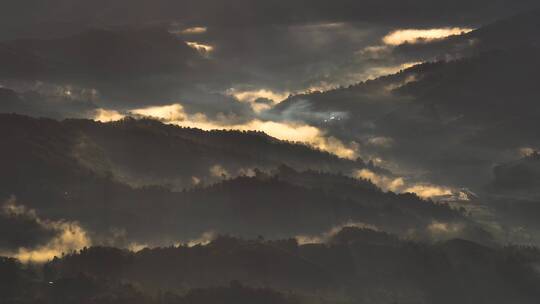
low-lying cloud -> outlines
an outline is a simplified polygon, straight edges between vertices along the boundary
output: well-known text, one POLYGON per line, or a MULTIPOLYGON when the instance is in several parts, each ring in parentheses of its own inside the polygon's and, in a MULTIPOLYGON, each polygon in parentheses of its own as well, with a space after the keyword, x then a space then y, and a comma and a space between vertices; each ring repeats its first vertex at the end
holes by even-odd
POLYGON ((213 51, 214 49, 214 47, 212 45, 206 44, 199 42, 191 41, 187 41, 186 43, 187 45, 201 53, 201 54, 206 55, 213 51))
MULTIPOLYGON (((0 248, 2 255, 10 256, 16 258, 25 263, 29 262, 40 263, 48 261, 57 256, 91 245, 91 241, 87 233, 77 222, 65 221, 62 220, 58 221, 40 218, 35 210, 26 208, 24 205, 17 204, 15 198, 11 198, 2 205, 2 216, 21 218, 34 222, 39 227, 41 231, 50 232, 48 239, 38 244, 32 245, 21 246, 17 248, 0 248)), ((18 230, 14 228, 13 233, 17 234, 18 230)))
POLYGON ((318 235, 299 235, 295 237, 295 238, 300 245, 311 244, 321 244, 326 243, 329 241, 341 231, 345 228, 353 228, 368 229, 376 231, 380 231, 377 227, 373 225, 360 222, 349 222, 333 227, 329 230, 322 233, 318 235))
POLYGON ((180 103, 171 105, 150 107, 132 110, 124 114, 117 111, 107 110, 101 110, 97 112, 94 119, 102 121, 112 121, 120 119, 126 115, 131 115, 141 117, 147 117, 157 119, 163 122, 184 127, 198 128, 204 130, 229 130, 252 131, 260 131, 278 139, 293 142, 301 142, 309 145, 313 147, 336 155, 343 158, 351 159, 355 159, 359 156, 357 143, 352 142, 347 144, 335 137, 329 136, 322 130, 314 126, 298 122, 261 120, 263 119, 255 119, 240 123, 233 122, 232 119, 224 114, 218 116, 216 121, 201 113, 188 114, 180 103))
POLYGON ((393 31, 383 37, 382 41, 386 44, 395 46, 407 43, 411 44, 423 42, 427 42, 435 40, 442 39, 454 35, 458 35, 470 32, 474 29, 470 28, 451 27, 447 27, 443 28, 423 29, 401 29, 393 31))
POLYGON ((436 185, 425 183, 410 182, 406 178, 402 177, 388 176, 376 173, 368 169, 355 170, 354 177, 368 180, 370 181, 385 191, 389 191, 401 193, 413 193, 424 199, 446 200, 450 199, 461 200, 467 200, 467 195, 463 193, 461 189, 454 189, 450 187, 436 185))

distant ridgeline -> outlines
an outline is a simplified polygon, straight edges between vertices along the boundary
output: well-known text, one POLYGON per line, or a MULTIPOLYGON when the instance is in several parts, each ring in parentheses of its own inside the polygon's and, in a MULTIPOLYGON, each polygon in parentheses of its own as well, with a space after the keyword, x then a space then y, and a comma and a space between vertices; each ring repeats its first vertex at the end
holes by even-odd
POLYGON ((361 228, 345 228, 332 234, 322 243, 301 245, 294 239, 267 241, 262 239, 248 240, 222 236, 206 245, 145 249, 136 253, 120 249, 105 247, 86 248, 39 266, 24 266, 12 259, 0 259, 0 296, 7 303, 198 303, 204 304, 234 303, 411 303, 537 303, 540 298, 540 274, 530 265, 540 265, 540 250, 526 247, 489 248, 469 241, 455 240, 432 244, 426 244, 402 241, 389 234, 361 228))
POLYGON ((376 172, 381 169, 356 161, 347 160, 297 144, 279 141, 260 133, 223 131, 206 132, 166 125, 150 120, 126 120, 105 124, 84 120, 58 121, 0 114, 0 131, 4 145, 0 159, 2 170, 0 196, 6 201, 10 198, 17 204, 33 210, 44 220, 79 222, 97 244, 110 241, 114 231, 120 231, 124 241, 159 245, 194 239, 209 231, 248 237, 264 236, 270 238, 280 238, 301 235, 317 235, 348 223, 360 223, 408 237, 432 238, 432 228, 439 224, 460 227, 451 231, 453 235, 485 243, 492 243, 490 235, 465 215, 464 210, 455 210, 446 205, 423 200, 415 195, 384 192, 367 180, 352 178, 338 173, 366 167, 376 172), (216 163, 220 168, 220 176, 213 176, 216 163))

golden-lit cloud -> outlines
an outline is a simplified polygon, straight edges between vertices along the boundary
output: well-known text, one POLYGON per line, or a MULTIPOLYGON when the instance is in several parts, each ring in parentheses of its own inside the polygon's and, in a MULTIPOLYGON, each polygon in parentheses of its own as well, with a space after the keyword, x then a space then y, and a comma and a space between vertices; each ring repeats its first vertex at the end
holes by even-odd
POLYGON ((178 243, 177 246, 180 245, 191 247, 193 247, 199 245, 206 245, 213 241, 215 238, 216 240, 217 235, 216 233, 212 231, 207 231, 209 232, 204 232, 200 237, 187 241, 189 242, 182 243, 178 243))
POLYGON ((356 172, 355 177, 365 179, 370 181, 382 189, 386 191, 397 191, 401 190, 405 183, 404 179, 400 177, 389 177, 382 175, 377 174, 370 170, 366 169, 362 169, 357 171, 356 172))
POLYGON ((311 244, 320 244, 328 242, 331 238, 338 234, 339 232, 345 228, 353 228, 368 229, 376 231, 379 231, 377 227, 372 225, 359 222, 353 222, 351 221, 334 227, 327 231, 319 235, 299 235, 295 237, 295 238, 300 245, 311 244))
POLYGON ((256 176, 256 173, 254 169, 250 168, 240 168, 237 172, 238 176, 241 176, 252 177, 256 176))
POLYGON ((64 253, 68 253, 91 245, 90 240, 85 230, 76 223, 72 222, 49 222, 48 225, 50 225, 56 229, 61 230, 61 234, 50 241, 50 242, 43 246, 35 248, 21 248, 12 256, 23 262, 29 262, 40 263, 48 261, 55 257, 59 257, 64 253))
POLYGON ((323 131, 316 127, 302 123, 292 122, 286 122, 266 121, 258 119, 254 119, 241 124, 229 123, 227 119, 217 120, 211 120, 204 113, 187 114, 181 104, 151 107, 133 110, 129 112, 132 115, 155 118, 165 123, 173 124, 184 127, 198 128, 204 130, 228 130, 251 131, 260 131, 278 139, 295 142, 301 142, 321 150, 329 152, 343 158, 354 159, 358 158, 358 145, 353 142, 346 144, 336 138, 326 135, 323 131))
POLYGON ((214 177, 222 178, 226 178, 230 176, 229 172, 222 166, 220 165, 215 165, 211 167, 209 171, 211 176, 214 177))
POLYGON ((520 157, 527 157, 532 155, 537 152, 537 150, 533 148, 529 147, 523 147, 518 149, 518 153, 520 157))
POLYGON ((425 41, 431 41, 448 37, 454 35, 471 32, 473 29, 469 28, 453 27, 446 27, 444 28, 422 29, 402 29, 396 30, 390 33, 383 37, 383 42, 388 45, 400 45, 406 43, 417 43, 425 41))
POLYGON ((29 209, 22 205, 17 205, 14 199, 11 199, 3 205, 3 211, 10 214, 29 217, 35 220, 43 229, 55 232, 55 236, 45 244, 32 248, 21 247, 13 252, 3 252, 2 255, 10 256, 18 259, 24 263, 41 263, 46 262, 52 259, 56 256, 60 256, 64 253, 68 253, 91 245, 91 241, 86 232, 77 222, 61 221, 56 221, 46 220, 39 217, 35 210, 29 209))
POLYGON ((201 183, 201 179, 199 177, 193 176, 191 177, 192 185, 195 186, 200 185, 201 183))
POLYGON ((434 221, 428 226, 428 230, 432 231, 433 232, 445 232, 445 233, 453 231, 457 231, 459 230, 458 226, 455 226, 449 223, 440 222, 434 221))
POLYGON ((179 32, 182 34, 189 34, 187 35, 196 34, 202 34, 207 32, 207 27, 197 26, 199 27, 192 27, 184 29, 179 32))
POLYGON ((173 104, 171 105, 158 106, 148 107, 139 109, 135 109, 128 112, 131 114, 139 115, 141 116, 154 118, 165 121, 181 121, 185 120, 189 117, 185 112, 183 106, 179 104, 173 104))
POLYGON ((335 137, 331 136, 327 137, 320 134, 311 140, 310 144, 315 147, 319 149, 333 154, 346 159, 351 159, 353 160, 359 157, 359 146, 357 142, 352 142, 348 144, 344 144, 342 141, 335 137))
POLYGON ((93 119, 100 122, 108 122, 121 120, 125 116, 119 112, 114 110, 98 109, 94 111, 94 115, 93 119))
POLYGON ((127 247, 127 249, 133 252, 138 252, 143 250, 144 249, 149 248, 148 244, 143 244, 135 242, 131 242, 127 247))
POLYGON ((422 183, 411 183, 402 177, 392 177, 379 174, 367 169, 356 170, 353 175, 357 178, 365 179, 370 181, 377 186, 385 191, 390 191, 400 193, 413 193, 424 199, 449 199, 465 201, 469 200, 467 194, 461 190, 448 187, 422 183))
POLYGON ((213 51, 214 49, 214 47, 210 45, 192 41, 186 41, 186 44, 190 47, 194 49, 203 54, 207 54, 213 51))
POLYGON ((242 91, 234 89, 231 89, 226 92, 233 96, 239 100, 239 101, 252 102, 260 98, 265 98, 273 101, 277 103, 278 102, 286 98, 290 93, 277 93, 270 90, 263 89, 242 91))
POLYGON ((454 191, 450 188, 432 185, 422 184, 418 184, 405 189, 403 192, 414 193, 423 198, 429 198, 445 196, 450 196, 454 194, 454 191))
POLYGON ((253 110, 257 113, 270 109, 274 105, 286 99, 290 94, 290 92, 275 92, 271 90, 266 89, 250 90, 240 90, 232 88, 225 92, 225 94, 235 97, 238 101, 250 104, 253 110), (261 98, 267 99, 271 101, 271 104, 267 103, 261 103, 256 101, 261 98))

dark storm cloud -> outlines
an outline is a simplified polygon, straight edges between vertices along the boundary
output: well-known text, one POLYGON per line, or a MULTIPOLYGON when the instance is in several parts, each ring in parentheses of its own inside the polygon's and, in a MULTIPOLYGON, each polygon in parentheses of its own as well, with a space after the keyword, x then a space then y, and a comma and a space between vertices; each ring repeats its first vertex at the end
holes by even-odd
POLYGON ((162 0, 156 1, 142 0, 96 1, 74 0, 51 0, 45 1, 29 0, 21 1, 10 0, 4 6, 1 15, 5 35, 37 32, 41 34, 53 31, 59 32, 80 29, 88 25, 139 24, 167 21, 180 21, 187 24, 217 26, 247 26, 338 21, 368 22, 393 26, 424 26, 445 25, 449 23, 471 24, 475 25, 537 5, 537 1, 527 0, 516 1, 507 0, 494 2, 489 0, 469 1, 462 0, 454 1, 441 1, 419 0, 409 1, 385 0, 365 0, 361 1, 349 0, 330 1, 318 0, 261 1, 243 0, 224 1, 212 0, 188 0, 178 1, 162 0))
POLYGON ((228 112, 251 116, 248 108, 223 95, 230 88, 240 91, 270 90, 280 95, 314 89, 327 89, 394 72, 407 63, 430 58, 431 52, 425 56, 413 56, 398 51, 386 53, 380 46, 382 37, 393 29, 404 27, 426 27, 475 25, 532 5, 529 1, 496 3, 477 1, 473 3, 438 2, 419 0, 407 3, 400 1, 358 1, 342 0, 337 2, 296 0, 292 1, 164 1, 81 1, 52 0, 45 2, 28 1, 6 3, 7 10, 3 10, 6 33, 3 37, 18 38, 28 36, 42 38, 72 35, 71 37, 47 41, 13 42, 0 47, 0 61, 4 66, 4 77, 19 77, 60 86, 72 85, 99 92, 99 107, 122 109, 160 104, 185 103, 192 112, 210 111, 209 116, 228 112), (194 26, 205 28, 201 33, 194 32, 182 34, 182 30, 194 26), (88 27, 108 28, 109 31, 86 31, 88 27), (220 99, 209 108, 205 101, 220 99), (165 29, 173 30, 179 36, 167 35, 165 29), (201 47, 208 47, 207 51, 201 53, 201 47))
POLYGON ((228 85, 232 86, 246 84, 257 87, 263 87, 280 91, 287 91, 304 90, 312 86, 325 83, 336 84, 342 81, 350 82, 355 80, 348 79, 355 54, 358 50, 371 43, 376 43, 381 30, 365 24, 325 23, 286 26, 282 25, 273 25, 246 28, 238 27, 210 28, 205 36, 208 42, 216 47, 212 57, 223 70, 232 72, 233 80, 228 85))
POLYGON ((47 90, 45 85, 34 83, 33 88, 27 88, 22 91, 17 92, 12 89, 0 87, 0 112, 7 113, 17 113, 39 117, 48 117, 60 119, 68 117, 81 118, 92 116, 93 112, 98 108, 91 97, 87 96, 85 91, 80 89, 54 86, 48 86, 53 91, 44 92, 47 90))
POLYGON ((343 84, 355 83, 372 75, 368 68, 380 64, 365 61, 357 52, 367 45, 376 43, 385 31, 363 24, 322 23, 316 24, 262 26, 250 28, 229 27, 211 28, 201 33, 182 34, 182 25, 133 29, 90 30, 65 38, 46 40, 12 41, 4 42, 0 47, 5 52, 0 60, 7 68, 2 71, 3 85, 19 92, 35 91, 39 86, 38 93, 42 94, 41 87, 56 87, 66 92, 72 86, 88 92, 96 92, 92 102, 95 107, 113 108, 123 110, 153 105, 183 103, 190 112, 203 112, 211 117, 221 113, 231 113, 237 116, 252 117, 253 113, 247 104, 239 102, 228 96, 227 91, 232 89, 236 92, 266 90, 282 99, 289 93, 311 89, 325 89, 343 84), (214 48, 206 54, 190 48, 185 43, 196 43, 214 48))
POLYGON ((490 185, 493 191, 499 194, 510 196, 517 194, 522 198, 537 200, 540 196, 540 156, 537 151, 531 148, 525 148, 521 150, 525 157, 518 160, 497 165, 493 170, 494 176, 491 184, 490 185))
POLYGON ((72 36, 47 40, 8 41, 0 44, 0 61, 5 68, 0 73, 0 83, 4 91, 1 107, 3 112, 15 112, 47 117, 84 117, 94 110, 101 107, 124 110, 158 104, 185 103, 188 111, 195 112, 205 112, 210 118, 220 113, 249 117, 252 113, 248 105, 237 102, 221 93, 228 87, 229 78, 214 61, 206 58, 177 37, 169 33, 163 28, 146 27, 142 29, 89 30, 72 36))

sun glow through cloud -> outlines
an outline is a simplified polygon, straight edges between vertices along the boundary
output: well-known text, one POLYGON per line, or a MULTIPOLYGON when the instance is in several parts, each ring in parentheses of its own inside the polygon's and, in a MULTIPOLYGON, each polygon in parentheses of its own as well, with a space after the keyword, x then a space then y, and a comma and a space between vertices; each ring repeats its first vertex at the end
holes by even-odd
MULTIPOLYGON (((347 144, 336 138, 331 136, 327 136, 324 131, 318 128, 304 123, 283 121, 273 121, 257 119, 253 119, 242 123, 234 123, 227 121, 226 116, 222 121, 211 119, 203 113, 197 113, 191 114, 187 113, 181 104, 170 104, 172 105, 156 106, 131 110, 126 114, 134 116, 154 118, 165 123, 177 125, 183 127, 197 128, 208 131, 214 130, 260 131, 278 139, 293 142, 301 142, 309 145, 313 147, 333 154, 341 158, 354 159, 358 158, 358 144, 352 142, 347 144)), ((102 121, 112 121, 121 119, 125 116, 116 111, 102 110, 96 113, 94 119, 102 121)))
POLYGON ((446 187, 436 186, 432 185, 418 184, 420 185, 415 185, 404 190, 404 192, 414 193, 423 198, 428 198, 444 196, 449 196, 453 194, 452 190, 446 187))
POLYGON ((389 177, 377 174, 370 170, 366 169, 363 169, 356 172, 356 177, 364 179, 371 181, 371 182, 384 190, 391 191, 397 191, 401 189, 405 184, 404 178, 398 177, 389 177))
POLYGON ((232 96, 238 100, 238 101, 248 103, 257 114, 265 110, 270 109, 274 105, 286 99, 290 94, 290 92, 275 92, 271 90, 267 89, 249 90, 240 90, 232 88, 225 92, 226 95, 232 96), (266 99, 272 102, 270 103, 266 103, 256 102, 260 99, 266 99))
POLYGON ((402 29, 396 30, 390 33, 383 37, 383 42, 388 45, 400 45, 406 43, 417 43, 425 41, 430 41, 445 38, 454 35, 458 35, 470 32, 474 29, 470 28, 450 27, 445 28, 423 29, 402 29))
POLYGON ((212 52, 214 49, 214 47, 210 45, 192 41, 186 41, 186 44, 190 47, 200 52, 201 53, 206 54, 212 52))
POLYGON ((116 121, 121 119, 124 118, 124 114, 123 116, 120 112, 114 110, 98 109, 96 110, 95 110, 93 119, 100 122, 107 122, 116 121))
POLYGON ((458 189, 453 189, 449 187, 429 184, 425 183, 411 183, 402 177, 395 177, 379 174, 367 169, 362 169, 355 172, 354 177, 368 180, 385 191, 390 191, 400 193, 413 193, 424 199, 429 199, 452 198, 458 200, 468 200, 462 191, 458 189))
POLYGON ((252 102, 260 98, 265 98, 271 100, 276 103, 285 99, 291 93, 287 92, 280 93, 265 89, 253 90, 248 90, 244 91, 233 89, 227 90, 227 94, 233 96, 239 100, 242 101, 252 102))

